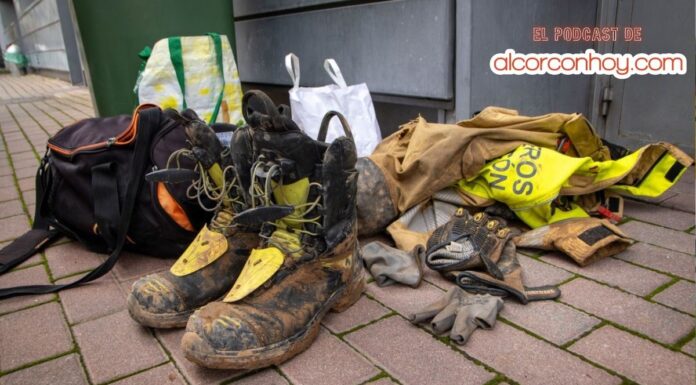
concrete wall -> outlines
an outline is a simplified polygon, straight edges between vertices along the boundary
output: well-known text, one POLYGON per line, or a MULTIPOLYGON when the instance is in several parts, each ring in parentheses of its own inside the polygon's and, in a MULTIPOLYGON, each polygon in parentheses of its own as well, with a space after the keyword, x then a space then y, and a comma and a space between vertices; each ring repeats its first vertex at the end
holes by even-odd
POLYGON ((324 57, 335 57, 348 83, 366 82, 372 94, 383 135, 389 134, 422 111, 432 120, 453 121, 468 118, 489 104, 512 108, 527 116, 555 112, 580 112, 588 117, 602 136, 633 148, 659 140, 671 141, 693 153, 694 133, 693 127, 694 83, 693 59, 694 0, 648 1, 644 0, 465 0, 233 0, 240 77, 246 86, 270 90, 281 96, 291 83, 282 61, 287 52, 295 52, 301 59, 301 86, 316 86, 330 82, 321 67, 324 57), (489 62, 492 55, 511 48, 519 52, 582 52, 590 48, 598 52, 657 52, 668 47, 668 52, 681 52, 690 60, 689 74, 682 76, 636 76, 622 82, 606 75, 564 76, 497 76, 490 71, 489 62), (531 26, 570 26, 575 25, 645 25, 645 43, 626 47, 620 44, 565 42, 534 43, 531 38, 531 26), (600 92, 608 87, 614 90, 614 103, 610 101, 608 115, 600 112, 605 102, 600 92))
POLYGON ((69 68, 57 6, 56 0, 15 0, 15 5, 19 26, 22 36, 22 47, 31 67, 38 69, 69 72, 69 68))
POLYGON ((19 34, 19 32, 14 4, 12 0, 0 0, 0 50, 4 51, 8 45, 17 41, 19 34))

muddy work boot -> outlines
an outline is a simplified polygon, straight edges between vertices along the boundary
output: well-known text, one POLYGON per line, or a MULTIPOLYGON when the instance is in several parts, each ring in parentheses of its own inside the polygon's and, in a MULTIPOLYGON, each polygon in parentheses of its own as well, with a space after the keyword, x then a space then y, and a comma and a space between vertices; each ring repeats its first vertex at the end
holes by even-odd
POLYGON ((194 179, 188 194, 197 196, 200 206, 215 213, 210 223, 202 228, 194 240, 174 264, 169 271, 148 275, 135 282, 127 301, 130 314, 136 321, 145 326, 160 328, 184 327, 191 313, 201 306, 224 295, 230 288, 238 276, 251 250, 259 244, 258 227, 254 228, 233 223, 235 214, 247 208, 245 193, 249 185, 249 180, 242 180, 235 166, 248 167, 244 160, 244 153, 251 160, 250 138, 245 128, 237 129, 235 136, 237 140, 232 145, 233 157, 230 149, 222 146, 213 130, 189 111, 185 111, 178 119, 185 119, 185 130, 192 148, 178 150, 172 154, 167 169, 156 171, 148 175, 149 180, 170 183, 180 183, 194 179), (179 169, 180 157, 192 158, 196 163, 195 174, 179 169), (247 137, 249 146, 244 145, 247 137))
MULTIPOLYGON (((263 243, 261 247, 253 250, 240 276, 223 300, 210 303, 195 312, 189 320, 186 333, 182 339, 182 348, 187 358, 204 367, 249 370, 282 363, 308 348, 317 336, 322 319, 329 310, 342 312, 358 300, 364 288, 364 272, 357 244, 356 213, 356 149, 346 121, 340 116, 346 135, 328 144, 323 142, 329 120, 337 113, 329 113, 322 124, 318 141, 309 138, 290 120, 284 120, 277 111, 267 116, 256 116, 247 120, 259 123, 254 132, 254 146, 257 157, 253 169, 253 200, 255 207, 247 210, 253 217, 266 219, 261 232, 263 243)), ((245 94, 245 100, 254 97, 268 99, 262 93, 245 94)))

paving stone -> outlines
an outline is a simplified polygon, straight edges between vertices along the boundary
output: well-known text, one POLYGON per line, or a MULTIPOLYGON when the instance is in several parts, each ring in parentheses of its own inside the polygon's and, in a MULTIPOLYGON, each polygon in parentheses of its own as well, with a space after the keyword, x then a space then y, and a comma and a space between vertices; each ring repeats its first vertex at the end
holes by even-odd
MULTIPOLYGON (((370 382, 366 384, 373 385, 396 385, 398 384, 390 379, 390 378, 384 377, 376 381, 370 382)), ((497 384, 500 385, 502 384, 497 384)))
POLYGON ((694 314, 696 309, 696 285, 685 281, 678 281, 678 282, 657 294, 652 299, 663 304, 680 310, 690 314, 694 314))
POLYGON ((0 365, 0 371, 6 371, 45 358, 69 351, 72 347, 72 342, 68 328, 58 303, 53 302, 2 316, 0 320, 0 365))
POLYGON ((70 354, 15 372, 0 378, 0 385, 53 385, 57 384, 84 385, 88 384, 77 354, 70 354))
MULTIPOLYGON (((117 283, 110 273, 100 278, 87 284, 59 292, 59 294, 69 323, 73 324, 96 318, 110 314, 125 308, 126 301, 117 283)), ((72 282, 77 277, 70 277, 56 282, 59 283, 65 283, 72 282)))
POLYGON ((23 206, 20 200, 9 200, 11 201, 0 202, 0 218, 4 218, 21 214, 24 214, 23 206))
POLYGON ((675 343, 694 328, 694 319, 684 314, 654 303, 649 302, 643 299, 585 279, 579 278, 561 286, 562 294, 561 301, 600 317, 609 320, 650 337, 658 341, 669 344, 675 343))
POLYGON ((7 145, 8 151, 10 154, 14 154, 23 152, 27 151, 31 151, 32 147, 31 146, 28 142, 24 141, 15 141, 13 142, 8 142, 7 145))
POLYGON ((27 178, 19 179, 18 182, 19 187, 21 191, 25 192, 26 191, 35 190, 36 186, 34 177, 29 177, 27 178))
POLYGON ((690 234, 636 221, 631 221, 620 226, 621 229, 631 238, 644 242, 669 249, 674 250, 693 255, 696 250, 696 237, 690 234))
POLYGON ((385 369, 389 374, 403 385, 412 384, 483 384, 495 375, 476 365, 420 329, 412 325, 401 317, 393 316, 358 330, 345 336, 345 340, 376 364, 385 369))
POLYGON ((124 296, 124 298, 127 298, 130 293, 132 289, 133 284, 140 278, 138 277, 139 278, 134 278, 124 281, 118 281, 119 285, 124 296))
POLYGON ((367 293, 371 295, 378 301, 407 317, 411 314, 434 302, 444 294, 442 290, 426 282, 422 282, 420 286, 416 289, 407 286, 399 285, 394 285, 383 287, 378 287, 375 282, 368 284, 367 293))
POLYGON ((70 243, 54 246, 45 250, 45 253, 48 265, 54 278, 60 278, 68 275, 93 269, 102 263, 104 256, 90 251, 84 246, 76 242, 70 243))
POLYGON ((567 352, 503 323, 498 322, 493 329, 485 331, 475 331, 466 345, 457 348, 488 365, 503 373, 508 377, 522 385, 573 384, 585 384, 589 385, 604 384, 620 384, 623 380, 589 364, 567 352))
MULTIPOLYGON (((12 154, 13 160, 13 165, 15 170, 15 174, 17 174, 18 170, 24 169, 31 170, 33 169, 35 175, 36 169, 37 169, 40 162, 34 155, 33 151, 28 151, 23 154, 12 154), (14 160, 16 156, 20 156, 24 159, 15 161, 14 160)), ((28 176, 22 176, 21 178, 19 175, 17 179, 21 179, 28 176)))
POLYGON ((114 267, 114 272, 119 281, 129 280, 134 278, 138 278, 151 273, 169 269, 175 260, 171 259, 157 258, 149 256, 127 252, 124 252, 119 258, 118 262, 114 267))
POLYGON ((17 168, 15 166, 15 174, 18 180, 21 179, 25 178, 29 178, 36 175, 38 165, 37 161, 36 165, 30 166, 29 167, 17 168))
POLYGON ((694 280, 694 275, 696 271, 696 258, 691 255, 640 242, 633 245, 623 252, 614 257, 657 270, 667 272, 686 279, 694 280))
POLYGON ((573 275, 562 269, 520 254, 518 252, 518 259, 523 270, 523 279, 526 286, 531 287, 547 285, 556 285, 572 277, 573 275))
POLYGON ((624 215, 643 221, 678 230, 685 230, 693 226, 695 222, 693 213, 666 208, 631 200, 626 200, 624 207, 624 215))
POLYGON ((127 311, 123 311, 107 316, 82 323, 73 327, 73 331, 80 348, 88 374, 93 383, 102 383, 167 361, 166 357, 156 340, 152 336, 149 331, 132 320, 127 311))
POLYGON ((595 331, 571 346, 570 350, 583 356, 597 363, 644 385, 656 384, 694 384, 694 360, 684 355, 671 351, 649 341, 607 325, 595 331))
POLYGON ((696 204, 695 199, 696 199, 695 195, 692 191, 691 193, 680 193, 675 196, 660 202, 660 206, 671 208, 688 212, 694 213, 696 204))
POLYGON ((323 328, 314 342, 309 349, 287 362, 281 365, 280 369, 294 385, 345 385, 360 384, 380 373, 378 369, 350 347, 323 328))
POLYGON ((328 313, 322 324, 335 333, 341 333, 362 325, 366 324, 387 314, 390 311, 378 303, 364 296, 362 296, 355 304, 345 311, 341 313, 328 313))
POLYGON ((19 131, 10 133, 4 135, 4 139, 7 141, 15 141, 24 138, 23 134, 20 132, 19 131))
MULTIPOLYGON (((31 160, 35 162, 37 167, 40 161, 37 158, 35 153, 31 151, 30 151, 18 154, 13 154, 12 157, 13 162, 28 160, 31 160)), ((43 133, 45 139, 46 137, 44 132, 44 134, 43 133)))
POLYGON ((685 172, 679 180, 670 190, 671 191, 688 193, 692 193, 696 190, 695 179, 695 171, 693 165, 685 172))
POLYGON ((32 205, 36 203, 36 191, 34 190, 30 190, 26 191, 22 191, 22 198, 26 205, 32 205))
POLYGON ((29 223, 26 215, 23 214, 0 219, 0 240, 8 240, 16 238, 22 235, 30 229, 29 223))
MULTIPOLYGON (((5 288, 23 285, 46 284, 50 284, 49 278, 43 265, 31 267, 25 269, 13 271, 0 276, 0 288, 5 288)), ((38 295, 21 296, 0 300, 0 313, 5 313, 35 305, 52 300, 56 296, 53 294, 38 295)))
POLYGON ((16 189, 14 185, 9 185, 11 186, 0 186, 0 201, 5 201, 9 200, 16 199, 19 197, 16 189))
POLYGON ((232 382, 231 384, 236 385, 288 385, 289 383, 277 372, 271 368, 269 368, 250 375, 240 379, 232 382))
POLYGON ((589 330, 602 321, 563 304, 552 301, 537 301, 531 302, 526 305, 511 301, 507 301, 500 315, 508 320, 557 345, 561 345, 578 337, 589 330))
POLYGON ((184 381, 177 369, 170 363, 169 363, 148 370, 112 383, 111 385, 141 385, 145 384, 150 385, 185 385, 184 381))
MULTIPOLYGON (((14 185, 14 177, 11 175, 3 175, 1 176, 0 177, 0 186, 9 186, 14 185)), ((1 167, 10 167, 6 165, 5 165, 0 166, 1 167)))
POLYGON ((207 369, 197 365, 185 358, 183 352, 180 347, 182 337, 185 331, 182 327, 182 329, 162 329, 156 330, 156 334, 164 347, 169 353, 176 363, 176 365, 191 385, 204 384, 217 384, 229 379, 241 376, 245 372, 232 370, 225 370, 207 369))
POLYGON ((581 267, 572 261, 567 257, 557 252, 552 252, 542 257, 542 260, 567 270, 622 289, 640 296, 645 296, 671 280, 669 276, 645 269, 614 258, 605 258, 594 262, 587 266, 581 267))
POLYGON ((688 343, 683 346, 682 347, 682 351, 689 354, 694 355, 696 355, 696 338, 694 338, 688 343))

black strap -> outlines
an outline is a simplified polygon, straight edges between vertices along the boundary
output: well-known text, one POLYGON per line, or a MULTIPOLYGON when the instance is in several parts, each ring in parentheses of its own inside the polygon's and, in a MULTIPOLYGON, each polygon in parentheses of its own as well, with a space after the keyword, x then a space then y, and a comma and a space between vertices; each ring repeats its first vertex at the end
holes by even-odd
POLYGON ((115 161, 94 166, 91 170, 92 194, 94 201, 94 210, 97 227, 97 231, 106 242, 109 252, 113 251, 117 246, 120 215, 118 187, 115 161))
POLYGON ((154 134, 160 125, 161 115, 159 108, 150 108, 140 111, 134 150, 130 169, 131 171, 124 200, 124 205, 117 228, 117 240, 114 249, 109 256, 103 263, 87 274, 76 280, 67 284, 55 285, 34 285, 13 287, 0 290, 0 300, 20 295, 41 294, 51 293, 76 286, 97 279, 110 271, 117 261, 123 248, 136 201, 137 195, 142 185, 149 157, 149 150, 154 134))
POLYGON ((0 275, 9 271, 49 245, 54 241, 59 238, 60 232, 55 229, 50 229, 48 221, 42 214, 42 208, 44 204, 45 194, 50 183, 50 173, 47 172, 47 158, 43 157, 35 178, 36 194, 36 204, 32 229, 15 240, 5 247, 0 250, 0 275))

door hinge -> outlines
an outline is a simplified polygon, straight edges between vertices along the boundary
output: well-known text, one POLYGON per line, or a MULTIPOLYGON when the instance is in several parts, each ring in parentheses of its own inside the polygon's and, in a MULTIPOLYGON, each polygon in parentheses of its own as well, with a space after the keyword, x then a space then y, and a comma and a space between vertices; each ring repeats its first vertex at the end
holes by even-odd
POLYGON ((609 111, 610 105, 613 99, 613 91, 611 87, 612 86, 607 86, 602 89, 601 111, 601 116, 603 117, 607 117, 609 111))

